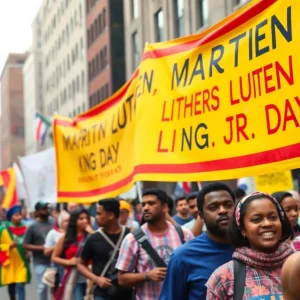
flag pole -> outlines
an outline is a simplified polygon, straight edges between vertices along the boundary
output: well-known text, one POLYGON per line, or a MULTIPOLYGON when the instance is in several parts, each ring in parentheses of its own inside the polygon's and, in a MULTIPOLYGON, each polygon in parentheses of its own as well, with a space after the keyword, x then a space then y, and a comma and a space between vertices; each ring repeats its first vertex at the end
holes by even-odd
POLYGON ((139 181, 137 181, 135 185, 136 186, 138 197, 141 204, 142 201, 142 193, 141 182, 139 181))

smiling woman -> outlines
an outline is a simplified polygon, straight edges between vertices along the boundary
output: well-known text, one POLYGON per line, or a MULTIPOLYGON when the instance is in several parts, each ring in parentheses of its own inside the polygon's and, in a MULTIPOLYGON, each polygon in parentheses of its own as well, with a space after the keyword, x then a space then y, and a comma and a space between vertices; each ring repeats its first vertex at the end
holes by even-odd
POLYGON ((276 199, 265 193, 255 193, 245 197, 236 204, 235 210, 230 222, 229 231, 229 237, 233 245, 236 249, 233 255, 233 260, 217 269, 212 275, 208 281, 207 286, 207 299, 228 300, 233 299, 234 293, 238 288, 242 291, 240 299, 261 299, 260 295, 265 299, 282 299, 281 289, 280 276, 282 266, 285 261, 293 252, 287 240, 293 237, 292 229, 289 221, 285 213, 276 199), (246 278, 242 282, 237 280, 235 284, 235 271, 238 278, 246 278), (238 264, 240 266, 239 270, 236 269, 238 264))

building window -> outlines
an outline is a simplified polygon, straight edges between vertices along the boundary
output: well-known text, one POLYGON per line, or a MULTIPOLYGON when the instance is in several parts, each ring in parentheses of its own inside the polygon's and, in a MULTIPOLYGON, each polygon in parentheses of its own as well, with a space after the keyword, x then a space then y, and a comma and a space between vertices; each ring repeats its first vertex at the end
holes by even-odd
POLYGON ((132 35, 132 45, 133 61, 133 69, 136 69, 138 67, 139 63, 139 52, 138 37, 138 33, 136 32, 135 31, 132 35))
POLYGON ((78 74, 77 79, 76 85, 77 89, 77 92, 79 92, 80 88, 80 78, 78 74))
POLYGON ((88 0, 86 0, 86 12, 88 15, 90 7, 89 6, 90 1, 88 0))
POLYGON ((160 42, 163 41, 163 12, 161 8, 155 15, 155 34, 156 42, 160 42))
POLYGON ((100 50, 100 70, 102 71, 104 67, 104 63, 103 52, 104 51, 100 50))
POLYGON ((198 6, 197 9, 199 17, 199 19, 197 16, 198 24, 198 28, 200 28, 204 27, 208 25, 208 19, 209 7, 208 0, 198 0, 197 2, 198 6))
POLYGON ((79 14, 80 24, 82 21, 82 6, 83 5, 79 4, 79 14))
POLYGON ((138 15, 138 0, 131 0, 131 15, 132 19, 137 19, 138 15))
POLYGON ((101 98, 100 89, 98 89, 97 94, 97 103, 100 103, 102 99, 101 98))
POLYGON ((234 7, 235 6, 240 6, 248 2, 250 0, 233 0, 234 7))
POLYGON ((100 70, 100 61, 98 53, 96 56, 96 74, 99 74, 100 70))
POLYGON ((100 35, 102 32, 102 16, 103 15, 99 14, 98 19, 98 31, 100 35))
POLYGON ((105 86, 105 97, 108 98, 109 96, 109 86, 107 83, 105 86))
POLYGON ((76 85, 75 78, 72 83, 73 90, 72 91, 73 95, 75 95, 76 91, 76 85))
POLYGON ((89 49, 91 43, 90 38, 90 29, 88 29, 87 32, 87 43, 89 49))
POLYGON ((106 10, 104 7, 102 15, 103 21, 103 31, 106 27, 106 10))
POLYGON ((82 111, 85 112, 86 108, 86 106, 84 102, 82 105, 82 111))
POLYGON ((85 80, 84 75, 85 77, 84 72, 85 71, 82 71, 81 75, 82 87, 82 91, 84 88, 85 84, 85 80))
POLYGON ((75 52, 75 60, 77 60, 79 55, 79 47, 77 42, 75 52))
POLYGON ((175 18, 175 31, 176 37, 180 37, 184 35, 184 0, 174 0, 175 18))
POLYGON ((100 34, 99 30, 97 29, 99 29, 98 22, 98 18, 96 18, 93 25, 92 26, 94 25, 95 37, 97 38, 100 34))
POLYGON ((90 36, 90 43, 92 44, 94 41, 94 27, 92 23, 90 30, 91 31, 90 36))
POLYGON ((104 69, 106 67, 108 63, 107 54, 107 46, 104 46, 103 55, 103 63, 104 69))

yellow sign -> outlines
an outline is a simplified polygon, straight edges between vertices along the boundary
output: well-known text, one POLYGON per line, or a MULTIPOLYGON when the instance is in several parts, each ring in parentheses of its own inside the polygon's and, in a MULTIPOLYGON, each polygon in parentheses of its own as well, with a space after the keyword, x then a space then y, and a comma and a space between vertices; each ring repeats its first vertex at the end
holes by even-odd
POLYGON ((300 30, 298 19, 300 11, 300 1, 288 0, 266 0, 253 2, 203 33, 167 42, 147 45, 140 65, 133 77, 122 89, 105 102, 72 120, 57 115, 54 124, 54 132, 58 178, 58 201, 70 201, 87 202, 110 196, 117 195, 126 190, 137 180, 170 181, 193 181, 229 179, 264 174, 270 170, 275 172, 299 167, 300 159, 300 67, 300 57, 298 53, 300 48, 300 30))
POLYGON ((263 191, 268 193, 271 194, 275 192, 283 192, 291 190, 293 190, 294 185, 293 184, 293 180, 292 176, 291 171, 282 171, 284 172, 279 172, 268 174, 257 176, 255 178, 256 191, 263 191))

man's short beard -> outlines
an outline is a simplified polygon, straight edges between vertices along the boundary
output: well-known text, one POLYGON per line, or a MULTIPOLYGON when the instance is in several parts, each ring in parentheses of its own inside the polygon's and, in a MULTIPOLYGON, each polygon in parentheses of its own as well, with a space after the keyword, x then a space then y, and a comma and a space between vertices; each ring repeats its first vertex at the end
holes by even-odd
POLYGON ((205 222, 206 227, 208 232, 209 232, 214 236, 221 238, 223 238, 227 236, 227 229, 221 229, 217 223, 209 223, 205 222))

